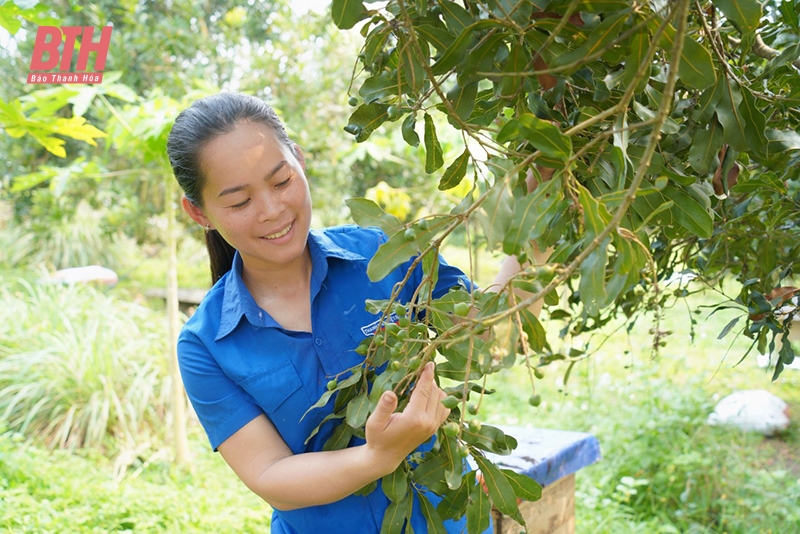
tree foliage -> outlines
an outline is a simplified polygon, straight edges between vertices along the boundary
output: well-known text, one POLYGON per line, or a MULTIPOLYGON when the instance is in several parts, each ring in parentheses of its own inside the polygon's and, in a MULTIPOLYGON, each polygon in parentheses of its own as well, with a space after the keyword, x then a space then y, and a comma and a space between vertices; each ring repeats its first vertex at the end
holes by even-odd
MULTIPOLYGON (((487 391, 481 385, 486 376, 519 362, 530 370, 532 390, 537 367, 562 359, 570 366, 589 355, 579 349, 563 355, 551 349, 540 321, 526 308, 543 297, 551 319, 564 320, 563 334, 597 330, 619 316, 632 328, 640 314, 658 311, 688 291, 664 289, 667 278, 690 273, 713 285, 731 274, 741 282, 741 294, 718 307, 737 307, 746 321, 740 331, 764 352, 777 336, 786 337, 795 309, 785 323, 772 313, 796 293, 790 282, 800 251, 799 134, 800 104, 798 2, 742 0, 692 1, 556 0, 416 1, 392 0, 374 9, 371 2, 334 0, 331 15, 342 30, 359 26, 364 41, 353 82, 360 100, 344 129, 362 143, 381 128, 400 128, 405 142, 425 151, 424 170, 442 191, 451 189, 472 173, 474 189, 448 212, 401 223, 364 198, 348 202, 357 224, 381 226, 390 236, 369 264, 369 276, 378 280, 415 255, 426 276, 407 312, 393 301, 368 304, 385 319, 384 330, 358 347, 368 359, 320 400, 323 405, 336 394, 334 418, 343 419, 328 444, 335 449, 357 435, 383 389, 406 395, 421 364, 438 356, 437 375, 457 381, 446 402, 454 409, 433 451, 411 458, 382 484, 402 519, 384 521, 385 532, 399 532, 409 507, 404 485, 423 486, 445 498, 434 512, 423 506, 432 528, 439 520, 466 515, 471 532, 481 532, 488 503, 472 476, 461 473, 462 458, 471 453, 481 470, 489 499, 500 511, 518 519, 514 478, 485 460, 485 452, 504 453, 515 446, 513 438, 472 418, 487 391), (438 248, 451 233, 465 226, 484 240, 489 249, 517 256, 523 263, 534 257, 534 248, 551 251, 546 265, 529 265, 502 288, 483 291, 454 290, 440 299, 431 299, 438 248), (448 127, 458 131, 462 145, 456 158, 445 162, 439 138, 448 127), (539 183, 530 193, 525 180, 539 183)), ((795 355, 787 341, 775 369, 775 379, 795 355)), ((656 324, 654 348, 664 343, 656 324)), ((719 337, 732 331, 737 322, 731 322, 719 337)))

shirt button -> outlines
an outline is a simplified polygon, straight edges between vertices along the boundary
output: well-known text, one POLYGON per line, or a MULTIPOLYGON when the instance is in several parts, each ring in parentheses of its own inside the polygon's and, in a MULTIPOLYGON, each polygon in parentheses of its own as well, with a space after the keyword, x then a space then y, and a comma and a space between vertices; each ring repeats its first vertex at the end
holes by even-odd
POLYGON ((322 344, 322 340, 320 338, 316 338, 315 340, 315 344, 318 346, 321 346, 322 344))

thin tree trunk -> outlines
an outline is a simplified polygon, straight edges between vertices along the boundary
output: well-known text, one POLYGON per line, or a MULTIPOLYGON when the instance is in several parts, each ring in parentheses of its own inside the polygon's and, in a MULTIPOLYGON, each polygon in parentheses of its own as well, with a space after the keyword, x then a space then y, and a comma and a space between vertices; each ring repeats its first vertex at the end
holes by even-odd
POLYGON ((186 426, 186 403, 185 394, 177 362, 177 340, 180 328, 177 268, 177 243, 175 218, 176 214, 175 203, 176 189, 174 180, 168 176, 165 186, 165 213, 167 220, 167 247, 169 255, 168 259, 166 296, 168 323, 169 351, 169 369, 172 387, 171 405, 172 415, 172 433, 176 465, 187 465, 189 458, 189 453, 186 426))

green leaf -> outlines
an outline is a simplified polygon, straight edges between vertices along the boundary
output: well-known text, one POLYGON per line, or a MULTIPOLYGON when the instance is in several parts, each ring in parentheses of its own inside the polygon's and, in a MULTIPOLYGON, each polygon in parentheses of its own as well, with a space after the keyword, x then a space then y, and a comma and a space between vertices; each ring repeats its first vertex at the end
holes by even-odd
POLYGON ((699 237, 706 238, 711 237, 713 229, 713 220, 711 216, 701 204, 691 196, 679 189, 669 184, 662 192, 669 199, 675 203, 670 210, 675 220, 682 226, 699 237))
POLYGON ((365 10, 362 1, 358 0, 332 0, 331 9, 331 13, 332 19, 338 28, 343 29, 350 29, 366 16, 365 10))
POLYGON ((385 24, 379 25, 370 32, 365 41, 364 50, 364 64, 370 66, 374 64, 376 60, 383 50, 387 40, 391 33, 385 24))
POLYGON ((518 73, 524 72, 530 59, 523 44, 514 41, 511 47, 503 71, 504 74, 501 82, 500 93, 503 97, 512 97, 516 95, 520 89, 524 81, 524 77, 518 73))
POLYGON ((423 40, 434 46, 439 53, 444 53, 448 47, 452 44, 455 39, 455 37, 446 31, 431 25, 425 24, 414 25, 414 27, 417 33, 423 40))
POLYGON ((495 70, 494 65, 495 58, 498 50, 505 37, 501 32, 487 37, 480 42, 469 54, 469 58, 466 66, 458 74, 458 82, 463 85, 468 85, 484 78, 486 76, 475 74, 479 72, 490 72, 495 70))
POLYGON ((528 343, 532 350, 538 353, 542 351, 547 345, 546 332, 540 321, 534 314, 527 310, 522 310, 520 313, 520 317, 523 329, 526 333, 528 338, 528 343))
POLYGON ((702 94, 698 102, 698 109, 693 112, 693 118, 700 124, 705 124, 711 119, 722 96, 725 77, 720 77, 713 86, 706 89, 702 94))
POLYGON ((755 98, 749 89, 745 88, 742 91, 742 100, 739 109, 741 116, 745 123, 745 138, 751 150, 759 154, 763 153, 767 143, 767 139, 765 135, 766 121, 765 115, 756 107, 755 98))
POLYGON ((424 494, 419 494, 418 499, 422 513, 425 518, 429 534, 448 534, 443 524, 443 520, 442 518, 432 504, 424 494))
POLYGON ((402 462, 395 471, 385 476, 381 480, 381 484, 384 494, 392 501, 396 502, 405 498, 408 492, 408 483, 407 474, 405 470, 405 462, 402 462))
POLYGON ((461 6, 449 0, 440 0, 438 3, 447 26, 454 35, 461 35, 465 29, 471 25, 474 21, 471 15, 461 6))
POLYGON ((347 405, 345 420, 349 426, 355 429, 361 428, 365 423, 369 415, 370 403, 369 397, 367 392, 363 391, 347 405))
POLYGON ((559 128, 548 122, 539 118, 532 114, 526 113, 519 117, 519 132, 522 138, 526 139, 536 148, 542 151, 544 155, 563 160, 568 159, 572 154, 572 142, 571 138, 562 134, 559 128))
POLYGON ((487 240, 488 250, 494 250, 498 244, 503 242, 513 220, 515 201, 508 185, 505 181, 499 181, 493 187, 480 207, 478 218, 487 240))
POLYGON ((463 458, 457 454, 458 442, 456 438, 448 437, 441 432, 437 435, 437 439, 441 439, 440 453, 445 459, 445 482, 450 490, 455 490, 462 484, 463 474, 463 458))
POLYGON ((424 115, 424 140, 426 152, 426 158, 425 169, 426 173, 430 174, 440 168, 444 163, 442 149, 439 143, 436 132, 435 125, 431 116, 426 112, 424 115))
MULTIPOLYGON (((487 424, 483 424, 478 432, 474 432, 466 428, 462 430, 461 438, 465 442, 482 450, 499 454, 509 454, 517 445, 517 441, 511 436, 506 435, 501 429, 487 424)), ((463 381, 463 370, 459 379, 463 381)))
POLYGON ((354 434, 355 430, 350 426, 342 422, 334 430, 330 438, 325 443, 323 446, 324 451, 340 450, 346 448, 349 444, 350 440, 354 434))
POLYGON ((537 187, 535 191, 515 201, 513 219, 503 239, 503 249, 506 254, 516 254, 524 248, 529 240, 534 239, 539 236, 534 234, 540 229, 539 225, 545 228, 556 214, 552 209, 552 205, 556 204, 560 199, 561 178, 555 178, 537 187))
POLYGON ((585 187, 579 187, 579 201, 583 210, 584 220, 588 240, 592 239, 602 232, 609 223, 612 217, 605 207, 597 201, 585 187))
POLYGON ((594 251, 587 256, 580 266, 580 283, 579 285, 580 297, 587 314, 592 317, 598 315, 601 308, 607 300, 607 294, 605 286, 605 274, 607 262, 607 249, 610 239, 606 237, 594 251))
POLYGON ((738 322, 741 317, 735 317, 727 324, 719 334, 717 339, 723 339, 733 328, 738 322))
MULTIPOLYGON (((625 74, 623 78, 623 83, 626 88, 634 80, 641 65, 645 58, 650 43, 646 32, 641 30, 632 37, 629 49, 629 53, 625 61, 625 74)), ((637 85, 636 90, 637 94, 643 91, 648 81, 648 76, 646 73, 637 85)), ((644 66, 645 69, 649 69, 649 64, 644 66)))
POLYGON ((698 129, 695 134, 692 145, 689 152, 688 160, 693 169, 699 174, 702 175, 709 173, 711 165, 717 158, 718 154, 723 143, 723 132, 722 127, 716 119, 712 119, 707 129, 698 129))
POLYGON ((713 3, 743 34, 754 32, 758 27, 762 13, 760 3, 756 0, 714 0, 713 3))
POLYGON ((472 489, 467 507, 467 529, 469 533, 482 533, 489 527, 491 514, 491 504, 487 495, 484 491, 480 484, 475 484, 472 489))
POLYGON ((470 159, 470 153, 468 149, 465 149, 463 153, 451 163, 446 170, 441 179, 438 186, 439 190, 444 191, 456 187, 462 181, 465 176, 470 159))
POLYGON ((398 218, 384 211, 374 201, 364 198, 351 198, 344 200, 351 212, 351 215, 356 224, 363 227, 377 226, 389 235, 400 227, 401 223, 398 218))
POLYGON ((415 148, 419 146, 420 139, 415 130, 416 118, 416 113, 409 113, 403 122, 401 129, 402 136, 406 143, 415 148))
POLYGON ((386 510, 381 527, 380 534, 403 534, 403 527, 406 522, 406 518, 412 505, 413 501, 408 495, 407 497, 397 502, 390 503, 386 510))
POLYGON ((447 519, 459 519, 464 515, 470 493, 475 484, 476 471, 471 471, 464 475, 461 486, 457 489, 447 493, 437 507, 437 511, 440 517, 447 519))
POLYGON ((506 478, 494 464, 483 456, 479 454, 473 457, 480 469, 490 497, 495 508, 502 513, 513 518, 519 523, 524 526, 525 522, 519 511, 514 490, 506 478))
POLYGON ((542 494, 542 486, 534 479, 526 475, 518 473, 508 469, 500 469, 501 472, 512 487, 517 498, 527 501, 535 501, 540 499, 542 494))
MULTIPOLYGON (((575 12, 608 13, 615 13, 630 6, 629 0, 578 0, 575 4, 575 12)), ((573 5, 573 0, 556 0, 548 5, 548 9, 557 12, 562 12, 573 5)))
POLYGON ((355 136, 356 142, 362 142, 369 138, 372 132, 376 129, 388 119, 387 109, 387 105, 375 102, 370 104, 363 104, 356 109, 349 119, 348 125, 359 129, 355 136))
POLYGON ((446 95, 447 99, 451 104, 457 116, 463 121, 467 121, 471 115, 474 108, 477 95, 478 87, 478 83, 472 83, 463 87, 457 83, 446 95))
POLYGON ((563 67, 573 64, 577 64, 566 71, 569 72, 576 70, 581 62, 586 58, 609 46, 615 40, 619 38, 623 28, 627 21, 630 13, 630 6, 627 6, 619 12, 612 16, 608 17, 595 28, 589 35, 586 41, 573 51, 558 56, 553 59, 550 65, 553 68, 563 67))
POLYGON ((399 92, 399 85, 396 76, 375 75, 366 79, 358 91, 359 95, 363 98, 365 103, 369 104, 388 96, 397 95, 399 92))
POLYGON ((427 230, 419 231, 415 239, 410 241, 406 238, 405 233, 402 229, 391 235, 388 241, 380 246, 368 265, 367 273, 372 281, 377 281, 382 279, 398 266, 420 252, 421 248, 429 245, 436 233, 442 229, 450 219, 450 217, 438 217, 429 219, 429 226, 427 230))
MULTIPOLYGON (((426 487, 431 491, 438 494, 444 494, 449 490, 444 480, 445 467, 447 462, 447 458, 441 454, 429 454, 424 461, 419 464, 411 473, 412 478, 416 484, 426 487)), ((437 365, 437 375, 439 370, 437 365)))
MULTIPOLYGON (((684 41, 678 73, 680 79, 689 86, 695 89, 704 89, 713 85, 716 80, 716 72, 709 50, 686 34, 684 41)), ((666 27, 659 44, 666 50, 671 51, 677 32, 671 24, 666 27)), ((656 31, 659 24, 658 18, 650 21, 650 31, 656 31)))
MULTIPOLYGON (((405 39, 399 39, 398 50, 400 57, 400 71, 405 82, 410 90, 409 93, 417 93, 423 89, 425 82, 425 71, 420 59, 410 41, 405 39)), ((426 61, 428 56, 425 55, 426 61)))
POLYGON ((433 74, 438 75, 445 74, 462 60, 468 49, 472 41, 473 34, 478 31, 484 28, 498 26, 499 24, 496 20, 488 19, 478 21, 463 29, 458 36, 431 68, 433 74))

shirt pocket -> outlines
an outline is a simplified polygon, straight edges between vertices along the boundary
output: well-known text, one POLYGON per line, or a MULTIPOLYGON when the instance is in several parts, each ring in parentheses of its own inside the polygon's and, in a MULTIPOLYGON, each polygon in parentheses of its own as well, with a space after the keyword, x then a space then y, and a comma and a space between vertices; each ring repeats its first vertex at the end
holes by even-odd
POLYGON ((278 368, 265 370, 246 378, 239 383, 240 387, 248 393, 271 421, 289 447, 296 453, 301 452, 307 435, 304 425, 300 426, 300 420, 310 404, 300 378, 292 365, 288 363, 278 368))

